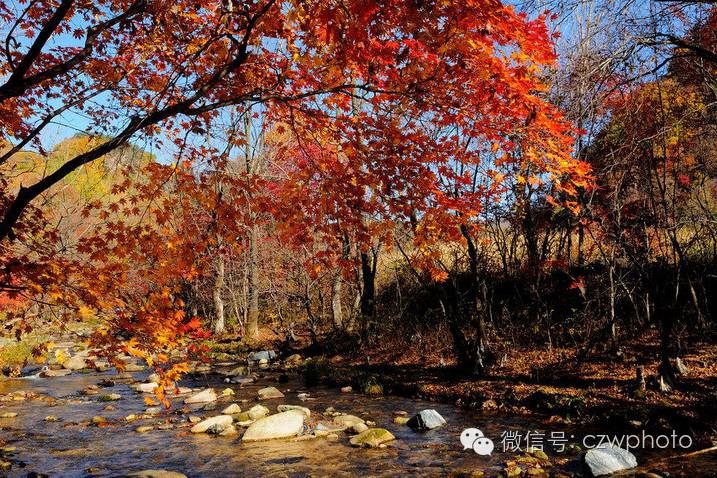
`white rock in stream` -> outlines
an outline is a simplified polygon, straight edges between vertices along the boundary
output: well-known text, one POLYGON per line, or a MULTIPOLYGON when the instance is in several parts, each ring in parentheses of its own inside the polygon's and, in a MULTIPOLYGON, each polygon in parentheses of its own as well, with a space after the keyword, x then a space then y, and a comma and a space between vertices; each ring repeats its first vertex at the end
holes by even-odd
POLYGON ((86 368, 87 365, 86 360, 86 354, 77 354, 66 360, 62 364, 63 368, 70 370, 78 370, 86 368))
POLYGON ((410 419, 407 423, 408 426, 416 430, 423 431, 429 430, 440 427, 446 424, 445 419, 435 410, 431 409, 427 409, 420 412, 410 419))
POLYGON ((256 405, 247 411, 248 415, 251 420, 256 420, 262 418, 266 416, 270 413, 270 410, 266 407, 262 405, 256 405))
POLYGON ((219 415, 207 419, 200 422, 192 427, 190 431, 193 433, 205 433, 211 428, 213 429, 214 433, 218 433, 232 424, 233 420, 232 416, 226 415, 219 415))
POLYGON ((132 387, 135 391, 143 393, 152 393, 158 387, 158 383, 142 383, 134 385, 132 387))
POLYGON ((636 457, 630 452, 621 448, 608 445, 591 449, 587 451, 584 457, 584 461, 592 476, 596 476, 608 475, 619 471, 637 467, 637 462, 636 457))
POLYGON ((193 404, 213 402, 217 400, 217 395, 213 389, 209 388, 202 391, 184 400, 184 404, 193 404))
POLYGON ((343 414, 336 416, 333 420, 334 424, 347 428, 353 427, 357 423, 365 424, 365 421, 361 418, 355 416, 353 415, 343 414))
POLYGON ((165 392, 169 395, 175 395, 175 396, 192 393, 194 391, 190 388, 186 387, 178 387, 175 389, 176 388, 171 388, 165 392))
POLYGON ((267 387, 261 389, 257 392, 259 400, 282 398, 284 397, 284 394, 274 387, 267 387))
POLYGON ((257 420, 249 426, 242 438, 242 441, 249 442, 293 437, 298 435, 303 431, 305 414, 299 410, 289 410, 257 420))

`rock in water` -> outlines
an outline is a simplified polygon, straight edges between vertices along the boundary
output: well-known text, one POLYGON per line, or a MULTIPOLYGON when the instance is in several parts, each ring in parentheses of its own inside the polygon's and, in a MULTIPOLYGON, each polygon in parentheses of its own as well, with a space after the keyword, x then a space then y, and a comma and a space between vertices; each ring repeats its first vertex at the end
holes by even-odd
POLYGON ((209 388, 202 391, 184 400, 184 404, 192 404, 213 402, 217 400, 217 395, 213 389, 209 388))
POLYGON ((248 442, 294 437, 303 431, 305 414, 299 410, 289 410, 257 420, 249 426, 241 440, 248 442))
POLYGON ((343 414, 336 416, 333 420, 334 424, 347 428, 352 427, 358 423, 364 424, 366 422, 362 419, 353 415, 343 414))
POLYGON ((268 387, 261 389, 257 392, 258 394, 258 399, 262 400, 267 399, 283 398, 284 394, 274 387, 268 387))
POLYGON ((266 416, 270 413, 270 410, 262 405, 256 405, 248 410, 248 415, 251 420, 256 420, 262 418, 266 416))
POLYGON ((64 369, 71 370, 80 370, 86 368, 87 365, 85 355, 77 354, 68 359, 64 361, 62 365, 64 369))
POLYGON ((139 372, 144 371, 145 367, 142 365, 134 363, 127 363, 125 366, 125 371, 128 372, 139 372))
POLYGON ((221 436, 232 436, 238 434, 238 432, 234 425, 230 425, 225 428, 218 434, 221 436))
POLYGON ((369 429, 369 427, 364 423, 355 423, 351 428, 355 433, 359 434, 369 429))
POLYGON ((152 393, 158 387, 158 383, 142 383, 134 385, 132 387, 135 391, 143 393, 152 393))
POLYGON ((43 377, 60 377, 68 375, 73 371, 67 369, 59 370, 49 369, 41 372, 40 375, 43 377))
POLYGON ((233 419, 230 415, 220 415, 212 417, 198 423, 192 427, 190 431, 193 433, 204 433, 212 429, 213 434, 214 432, 216 435, 233 423, 233 419))
POLYGON ((113 394, 103 395, 98 398, 98 400, 104 402, 121 400, 122 398, 121 394, 114 393, 113 394))
POLYGON ((290 410, 298 410, 303 412, 306 417, 306 418, 310 418, 311 414, 311 411, 307 408, 302 406, 296 405, 280 405, 276 408, 278 412, 284 412, 290 410))
POLYGON ((407 422, 407 425, 412 428, 419 431, 425 431, 440 427, 446 424, 445 419, 435 410, 429 408, 418 413, 407 422))
POLYGON ((162 470, 145 470, 139 472, 123 475, 126 478, 188 478, 183 474, 178 472, 162 470))
POLYGON ((607 475, 620 471, 636 467, 637 463, 636 457, 630 452, 621 448, 612 446, 604 446, 588 450, 584 457, 584 463, 592 475, 596 477, 598 476, 607 475))
POLYGON ((241 413, 241 409, 240 406, 235 403, 228 406, 222 410, 222 414, 227 415, 232 415, 236 414, 241 413))
POLYGON ((350 442, 352 446, 363 447, 368 447, 375 448, 380 446, 385 443, 395 440, 395 437, 387 430, 380 428, 371 428, 351 438, 350 442))

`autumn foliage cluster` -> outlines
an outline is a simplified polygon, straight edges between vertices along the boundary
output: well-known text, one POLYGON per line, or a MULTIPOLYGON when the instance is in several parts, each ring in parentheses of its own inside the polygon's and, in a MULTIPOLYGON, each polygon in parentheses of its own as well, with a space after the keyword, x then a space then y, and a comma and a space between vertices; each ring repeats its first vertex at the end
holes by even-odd
MULTIPOLYGON (((680 245, 686 230, 669 222, 684 213, 663 207, 695 193, 694 184, 712 177, 695 166, 705 161, 697 127, 714 113, 705 96, 714 71, 687 60, 673 61, 662 79, 613 89, 600 107, 605 117, 589 145, 574 142, 587 132, 555 104, 551 73, 560 66, 545 13, 530 16, 496 0, 460 1, 256 1, 58 0, 0 4, 0 30, 4 39, 0 70, 0 287, 6 332, 21 335, 48 321, 60 326, 79 320, 93 325, 93 343, 115 361, 123 352, 147 359, 171 379, 184 369, 185 355, 201 355, 201 340, 231 329, 252 340, 267 328, 291 341, 306 331, 314 342, 329 329, 368 338, 382 317, 405 318, 415 303, 405 305, 400 292, 408 286, 426 297, 424 315, 446 325, 460 363, 480 374, 490 362, 489 344, 507 307, 492 301, 509 278, 520 278, 517 290, 528 325, 537 326, 555 309, 540 292, 549 277, 563 270, 562 291, 581 291, 586 305, 588 272, 572 270, 594 260, 609 267, 614 306, 619 277, 650 270, 657 255, 685 270, 689 254, 680 245), (55 124, 71 123, 80 134, 52 147, 47 146, 55 124), (380 278, 386 268, 395 270, 395 282, 380 278), (648 223, 638 232, 629 214, 648 223), (647 187, 665 191, 659 202, 647 187), (653 254, 657 242, 671 252, 653 254)), ((714 52, 710 28, 692 29, 690 40, 714 52)), ((638 281, 640 290, 653 278, 647 271, 638 281)))
POLYGON ((459 238, 461 228, 472 229, 483 200, 500 197, 511 172, 529 170, 522 180, 548 184, 554 196, 571 196, 585 183, 586 167, 571 157, 570 126, 545 98, 544 68, 556 60, 543 17, 532 20, 497 1, 457 2, 300 2, 271 0, 243 2, 77 1, 4 3, 0 8, 5 45, 0 92, 3 179, 1 232, 3 292, 13 305, 4 312, 9 329, 29 331, 31 303, 40 302, 62 323, 79 316, 101 319, 96 344, 165 362, 170 356, 155 352, 177 348, 195 328, 187 303, 187 289, 230 249, 241 250, 246 230, 268 220, 276 225, 278 242, 292 248, 318 240, 324 245, 304 262, 310 271, 337 260, 345 240, 364 250, 376 237, 388 242, 394 227, 413 227, 417 265, 442 281, 430 245, 459 238), (111 193, 89 201, 79 214, 93 225, 60 235, 57 224, 64 220, 50 207, 55 189, 76 183, 72 174, 140 141, 150 143, 161 159, 122 165, 111 193), (82 118, 84 132, 102 139, 50 166, 43 144, 47 124, 70 113, 82 118), (237 151, 251 149, 247 126, 251 119, 261 121, 273 141, 266 141, 265 175, 248 168, 230 169, 237 151), (38 175, 12 174, 29 161, 38 175), (39 152, 38 158, 18 158, 28 147, 39 152))

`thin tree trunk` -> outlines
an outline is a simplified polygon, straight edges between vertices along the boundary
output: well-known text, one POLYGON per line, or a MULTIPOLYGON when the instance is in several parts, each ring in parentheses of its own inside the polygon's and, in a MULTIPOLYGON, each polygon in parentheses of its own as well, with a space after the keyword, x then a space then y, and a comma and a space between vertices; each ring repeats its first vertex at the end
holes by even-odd
MULTIPOLYGON (((336 269, 333 279, 332 286, 332 294, 331 298, 332 316, 334 327, 340 330, 344 328, 342 304, 342 265, 340 264, 336 269)), ((350 241, 348 235, 344 234, 342 241, 342 260, 347 261, 350 253, 350 241)))
POLYGON ((339 266, 333 277, 331 301, 333 323, 335 328, 339 330, 343 328, 342 299, 342 290, 341 269, 339 266))
POLYGON ((258 232, 256 226, 251 226, 249 234, 249 255, 247 275, 248 290, 247 293, 247 334, 249 338, 254 339, 259 336, 259 300, 258 277, 258 251, 257 238, 258 232))
POLYGON ((617 346, 616 303, 616 291, 614 277, 614 266, 612 262, 615 258, 611 256, 611 263, 609 267, 610 296, 610 329, 611 339, 613 346, 617 346))
POLYGON ((225 266, 223 255, 219 254, 217 257, 217 267, 213 293, 213 297, 215 309, 215 316, 214 333, 220 335, 224 333, 225 327, 225 323, 224 304, 222 296, 222 291, 224 286, 225 266))
POLYGON ((373 261, 368 252, 361 252, 360 257, 361 261, 362 279, 361 304, 361 313, 365 318, 372 317, 375 311, 375 285, 376 259, 374 254, 373 261))

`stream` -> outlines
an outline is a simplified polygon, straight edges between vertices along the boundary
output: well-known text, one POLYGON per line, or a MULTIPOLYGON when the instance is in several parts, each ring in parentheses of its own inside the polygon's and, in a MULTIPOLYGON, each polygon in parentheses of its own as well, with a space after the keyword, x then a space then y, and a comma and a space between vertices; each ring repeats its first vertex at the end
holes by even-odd
MULTIPOLYGON (((99 372, 76 372, 64 377, 28 379, 5 379, 0 382, 0 394, 21 391, 35 392, 40 398, 0 402, 0 414, 16 412, 17 418, 0 418, 0 438, 5 442, 3 454, 13 463, 11 470, 0 471, 0 476, 19 477, 35 476, 68 477, 120 476, 124 473, 150 469, 179 471, 190 477, 242 477, 462 476, 499 476, 506 462, 521 454, 513 451, 504 452, 501 437, 506 430, 514 434, 541 433, 545 450, 556 465, 547 476, 573 476, 570 471, 578 452, 557 453, 561 445, 579 444, 584 431, 551 424, 533 416, 508 416, 500 413, 466 410, 450 405, 393 396, 373 397, 322 386, 306 387, 301 376, 290 376, 287 383, 279 383, 276 372, 263 372, 255 383, 239 385, 227 384, 217 374, 195 375, 182 380, 181 385, 199 390, 211 386, 218 392, 232 387, 235 396, 220 397, 215 410, 206 411, 197 406, 191 411, 177 398, 171 411, 130 422, 124 419, 129 414, 143 414, 147 406, 143 399, 152 395, 136 393, 127 382, 100 389, 98 395, 83 395, 81 390, 117 376, 113 371, 99 372), (299 404, 312 410, 311 421, 321 420, 327 407, 370 420, 394 434, 396 438, 387 448, 363 449, 350 447, 348 434, 343 434, 335 441, 320 438, 300 441, 283 440, 243 443, 240 434, 226 437, 190 433, 187 415, 216 416, 227 404, 238 403, 244 411, 257 403, 257 389, 274 385, 285 394, 285 398, 261 401, 274 413, 278 404, 299 404), (407 426, 394 423, 394 411, 405 410, 410 416, 423 409, 436 409, 445 419, 448 425, 423 433, 416 432, 407 426), (476 427, 495 442, 495 450, 489 457, 477 455, 472 449, 464 450, 459 438, 463 429, 476 427), (123 399, 107 403, 97 400, 102 394, 119 393, 123 399), (134 431, 139 425, 164 425, 145 433, 134 431), (108 420, 101 427, 88 423, 96 415, 108 420), (298 392, 308 393, 309 399, 304 401, 298 398, 298 392), (56 417, 58 421, 45 421, 48 414, 56 417), (104 410, 109 403, 115 410, 104 410)), ((685 464, 673 476, 716 476, 717 462, 711 454, 688 463, 689 474, 679 475, 685 464)), ((677 453, 674 449, 644 454, 634 450, 639 463, 677 453)), ((149 373, 137 372, 132 376, 143 381, 149 373)), ((662 470, 675 465, 670 461, 662 470)))

